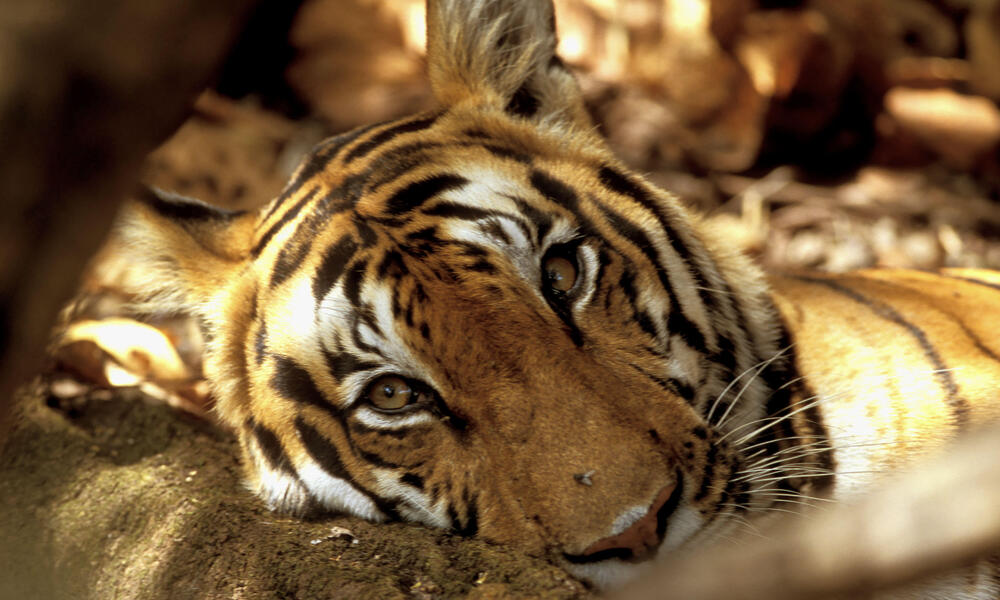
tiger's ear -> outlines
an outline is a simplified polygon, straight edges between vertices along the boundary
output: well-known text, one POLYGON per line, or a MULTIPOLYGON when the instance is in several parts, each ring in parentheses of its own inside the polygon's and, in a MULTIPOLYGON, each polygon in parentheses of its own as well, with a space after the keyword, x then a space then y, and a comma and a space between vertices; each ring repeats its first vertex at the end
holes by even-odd
POLYGON ((554 10, 550 0, 427 0, 427 52, 430 79, 436 98, 446 106, 452 106, 468 100, 493 105, 511 114, 540 121, 553 121, 589 127, 590 123, 576 80, 555 53, 556 41, 554 10))
POLYGON ((188 312, 209 319, 209 308, 220 292, 226 290, 251 259, 253 238, 257 217, 256 213, 220 209, 198 201, 152 189, 143 189, 124 206, 111 238, 114 250, 128 257, 130 265, 121 282, 127 291, 139 295, 141 309, 159 312, 188 312))

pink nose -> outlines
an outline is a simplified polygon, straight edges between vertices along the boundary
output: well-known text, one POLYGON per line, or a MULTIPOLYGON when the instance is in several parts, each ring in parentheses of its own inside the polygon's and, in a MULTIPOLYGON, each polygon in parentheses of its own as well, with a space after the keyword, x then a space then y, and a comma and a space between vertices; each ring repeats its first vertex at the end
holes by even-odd
POLYGON ((579 555, 566 554, 565 558, 573 563, 588 563, 616 558, 633 562, 640 562, 653 557, 664 537, 669 516, 673 513, 680 501, 683 486, 679 474, 676 482, 664 487, 657 495, 646 514, 619 534, 603 538, 591 544, 579 555))

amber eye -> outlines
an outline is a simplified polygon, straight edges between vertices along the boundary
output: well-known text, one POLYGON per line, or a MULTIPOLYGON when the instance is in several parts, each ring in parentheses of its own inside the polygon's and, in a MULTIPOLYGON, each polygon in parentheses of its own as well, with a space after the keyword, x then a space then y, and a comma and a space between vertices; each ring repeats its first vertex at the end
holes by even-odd
POLYGON ((402 409, 416 400, 418 395, 406 380, 398 376, 388 375, 379 378, 370 385, 367 392, 367 398, 376 409, 387 411, 393 411, 402 409))
POLYGON ((577 269, 575 264, 567 258, 560 256, 555 256, 545 259, 543 264, 545 283, 550 290, 561 293, 567 292, 573 288, 577 278, 577 269))

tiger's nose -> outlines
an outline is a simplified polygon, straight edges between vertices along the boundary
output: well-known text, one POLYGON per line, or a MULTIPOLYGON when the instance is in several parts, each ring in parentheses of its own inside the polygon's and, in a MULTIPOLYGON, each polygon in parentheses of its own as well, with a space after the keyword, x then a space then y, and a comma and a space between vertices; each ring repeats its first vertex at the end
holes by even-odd
POLYGON ((661 489, 645 514, 620 533, 597 540, 584 549, 582 553, 574 555, 566 554, 565 558, 570 562, 579 564, 597 562, 614 558, 632 562, 640 562, 654 557, 665 535, 669 516, 677 509, 682 493, 683 485, 679 475, 675 482, 661 489))

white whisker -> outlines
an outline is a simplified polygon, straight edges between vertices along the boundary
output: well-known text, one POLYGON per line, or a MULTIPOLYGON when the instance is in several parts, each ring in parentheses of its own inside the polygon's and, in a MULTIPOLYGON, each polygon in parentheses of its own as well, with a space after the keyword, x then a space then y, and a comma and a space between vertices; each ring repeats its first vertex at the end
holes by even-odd
MULTIPOLYGON (((759 362, 747 368, 730 382, 717 396, 706 416, 706 421, 712 423, 712 417, 721 400, 729 391, 733 386, 754 369, 758 369, 751 379, 751 383, 760 372, 792 347, 794 343, 777 351, 774 356, 764 361, 759 362)), ((720 426, 725 416, 725 414, 717 425, 720 426)), ((728 407, 731 409, 735 401, 728 407)))

